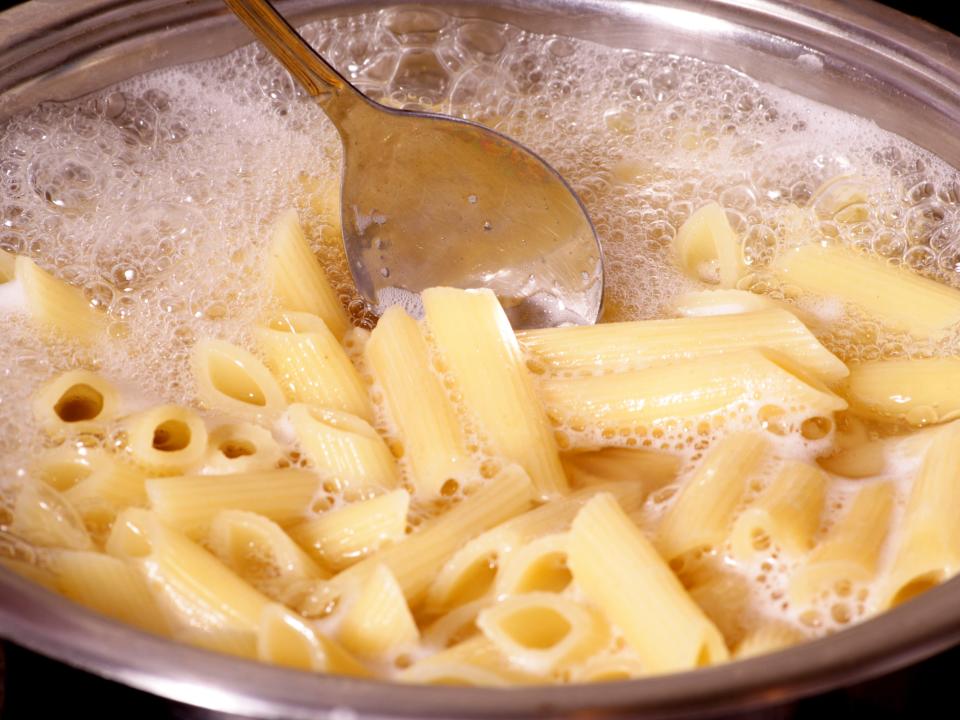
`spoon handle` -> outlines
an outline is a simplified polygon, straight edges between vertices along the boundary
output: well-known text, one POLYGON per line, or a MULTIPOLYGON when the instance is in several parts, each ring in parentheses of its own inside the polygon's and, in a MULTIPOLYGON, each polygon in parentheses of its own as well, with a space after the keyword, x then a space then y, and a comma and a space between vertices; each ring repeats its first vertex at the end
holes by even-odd
POLYGON ((315 97, 332 93, 337 94, 353 90, 352 86, 310 47, 307 43, 267 0, 224 0, 224 2, 300 83, 310 96, 315 97))

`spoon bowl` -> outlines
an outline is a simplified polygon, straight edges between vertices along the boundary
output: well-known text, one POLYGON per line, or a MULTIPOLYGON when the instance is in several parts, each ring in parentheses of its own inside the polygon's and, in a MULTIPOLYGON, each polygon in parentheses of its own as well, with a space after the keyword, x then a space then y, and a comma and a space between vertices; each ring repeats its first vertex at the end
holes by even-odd
POLYGON ((399 303, 418 318, 422 313, 418 292, 430 286, 485 287, 495 291, 515 329, 597 322, 603 296, 603 264, 599 241, 585 208, 563 178, 533 151, 483 125, 442 115, 393 109, 370 100, 335 71, 291 28, 266 0, 224 0, 321 106, 339 130, 344 149, 341 203, 343 237, 350 270, 358 290, 376 315, 399 303))

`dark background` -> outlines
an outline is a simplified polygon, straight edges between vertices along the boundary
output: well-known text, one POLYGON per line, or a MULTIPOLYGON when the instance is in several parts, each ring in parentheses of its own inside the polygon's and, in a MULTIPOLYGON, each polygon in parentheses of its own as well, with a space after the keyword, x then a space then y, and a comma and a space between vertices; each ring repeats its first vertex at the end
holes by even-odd
MULTIPOLYGON (((186 706, 166 702, 78 672, 10 645, 0 645, 0 720, 27 720, 65 717, 128 718, 140 720, 195 719, 196 715, 186 706)), ((960 647, 907 669, 873 681, 787 705, 739 717, 743 720, 825 720, 835 717, 880 719, 888 718, 936 718, 957 716, 955 689, 960 668, 960 647)), ((960 4, 955 0, 894 1, 883 3, 960 35, 960 4)), ((10 0, 0 0, 0 9, 19 4, 10 0)))

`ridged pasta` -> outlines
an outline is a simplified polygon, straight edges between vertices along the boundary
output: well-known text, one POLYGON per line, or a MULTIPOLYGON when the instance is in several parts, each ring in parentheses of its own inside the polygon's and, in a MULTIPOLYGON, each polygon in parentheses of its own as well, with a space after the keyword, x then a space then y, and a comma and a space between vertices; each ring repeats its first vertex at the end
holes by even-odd
POLYGON ((281 414, 285 405, 284 395, 276 381, 261 361, 249 352, 233 344, 219 340, 205 339, 196 343, 192 351, 191 362, 198 398, 206 407, 231 416, 258 422, 271 421, 281 414))
POLYGON ((352 414, 369 421, 373 421, 373 413, 367 389, 339 341, 318 316, 289 311, 277 314, 256 330, 256 338, 266 364, 276 378, 288 401, 300 403, 311 403, 352 414))
POLYGON ((256 638, 256 654, 260 660, 285 667, 308 671, 334 673, 358 677, 366 677, 370 675, 369 671, 346 651, 334 642, 309 626, 305 620, 281 605, 273 603, 264 606, 256 638))
POLYGON ((402 650, 414 650, 419 639, 419 632, 400 585, 387 567, 378 564, 360 583, 357 593, 349 600, 349 604, 339 623, 338 638, 344 647, 362 658, 387 660, 402 650))
POLYGON ((922 426, 944 422, 960 417, 960 358, 926 358, 869 362, 853 365, 844 389, 844 395, 850 404, 851 412, 870 419, 892 422, 906 422, 914 426, 922 426))
POLYGON ((42 328, 84 344, 91 344, 105 333, 107 326, 106 316, 91 307, 80 290, 65 283, 42 269, 32 260, 19 255, 15 261, 15 276, 23 289, 31 319, 42 328))

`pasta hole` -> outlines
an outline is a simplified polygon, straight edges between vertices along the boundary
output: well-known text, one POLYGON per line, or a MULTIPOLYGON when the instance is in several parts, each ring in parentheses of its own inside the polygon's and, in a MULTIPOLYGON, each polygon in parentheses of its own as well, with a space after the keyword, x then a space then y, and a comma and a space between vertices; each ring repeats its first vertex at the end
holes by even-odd
POLYGON ((442 485, 440 489, 440 495, 446 497, 450 497, 456 494, 459 489, 459 484, 456 480, 451 478, 446 480, 442 485))
POLYGON ((572 575, 567 566, 565 553, 551 553, 540 558, 526 570, 515 588, 515 592, 524 593, 536 591, 561 592, 572 582, 572 575))
POLYGON ((255 454, 257 450, 253 443, 249 441, 240 439, 231 439, 220 443, 219 450, 227 459, 234 459, 247 456, 251 456, 255 454))
POLYGON ((453 607, 459 606, 483 596, 491 586, 498 570, 497 556, 490 555, 479 558, 466 568, 451 589, 448 595, 447 602, 453 607))
POLYGON ((561 614, 552 608, 541 606, 532 606, 519 609, 502 618, 500 622, 501 629, 515 642, 525 648, 537 650, 545 650, 554 647, 565 639, 572 629, 570 622, 561 614))
POLYGON ((827 436, 833 428, 833 423, 828 417, 816 416, 803 421, 801 425, 801 433, 803 437, 809 440, 818 440, 827 436))
POLYGON ((901 588, 896 594, 891 601, 891 606, 895 606, 904 603, 933 588, 940 584, 942 577, 940 573, 932 572, 915 578, 901 588))
POLYGON ((154 449, 164 452, 175 452, 185 449, 191 442, 191 431, 187 424, 179 420, 172 419, 163 422, 154 429, 152 445, 154 449))
POLYGON ((63 422, 70 423, 93 420, 99 416, 103 409, 104 399, 101 393, 91 386, 84 384, 77 384, 72 386, 61 395, 54 407, 54 411, 63 422))
POLYGON ((216 352, 210 353, 208 370, 210 379, 213 385, 218 391, 235 400, 260 407, 266 406, 266 398, 262 390, 242 364, 216 352))

